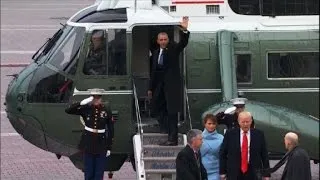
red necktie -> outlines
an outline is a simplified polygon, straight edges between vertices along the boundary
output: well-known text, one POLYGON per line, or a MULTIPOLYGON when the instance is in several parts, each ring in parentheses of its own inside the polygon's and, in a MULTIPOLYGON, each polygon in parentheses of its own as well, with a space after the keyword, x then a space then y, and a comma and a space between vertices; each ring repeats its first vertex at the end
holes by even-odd
POLYGON ((248 168, 248 141, 246 133, 248 132, 244 132, 243 137, 241 151, 241 169, 242 173, 246 173, 248 168))

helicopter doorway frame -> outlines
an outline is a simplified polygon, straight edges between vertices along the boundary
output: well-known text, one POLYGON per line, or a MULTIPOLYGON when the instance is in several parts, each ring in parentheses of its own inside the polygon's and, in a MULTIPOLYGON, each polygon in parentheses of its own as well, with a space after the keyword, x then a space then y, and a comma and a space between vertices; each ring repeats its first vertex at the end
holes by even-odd
MULTIPOLYGON (((148 80, 144 83, 142 83, 142 87, 144 86, 145 88, 139 92, 134 94, 136 96, 140 94, 147 96, 147 92, 150 78, 151 74, 152 51, 158 49, 156 42, 156 40, 158 33, 163 31, 168 33, 169 38, 177 42, 180 40, 180 30, 178 27, 179 23, 177 21, 176 23, 156 24, 136 24, 131 27, 131 49, 131 62, 130 60, 132 78, 136 84, 137 81, 135 79, 135 75, 139 75, 139 68, 143 69, 142 77, 148 80), (172 28, 172 35, 163 29, 157 30, 159 31, 152 32, 152 28, 158 27, 161 26, 166 26, 172 28), (154 48, 151 48, 153 44, 152 43, 156 44, 154 48), (141 29, 141 32, 137 32, 138 29, 141 29), (148 45, 140 46, 143 43, 148 45), (152 39, 152 35, 155 36, 152 39), (174 38, 170 38, 171 35, 174 38), (134 47, 139 45, 140 47, 134 47), (137 61, 141 61, 138 64, 137 61), (138 39, 143 38, 145 39, 138 39), (143 51, 143 53, 140 52, 143 51)), ((137 179, 145 180, 146 176, 146 172, 144 166, 143 153, 143 132, 147 129, 143 129, 141 135, 138 131, 138 134, 134 136, 133 142, 134 154, 134 158, 130 160, 135 163, 131 164, 134 166, 137 174, 137 179)), ((183 97, 181 107, 181 111, 183 111, 184 117, 188 116, 186 111, 185 90, 186 67, 185 65, 186 61, 185 54, 184 50, 180 56, 180 74, 182 78, 181 91, 183 97)), ((139 120, 140 124, 141 116, 137 117, 137 121, 139 120)), ((140 104, 137 113, 140 113, 140 104)), ((178 121, 180 124, 180 112, 178 121)), ((135 89, 139 90, 139 86, 135 89)), ((184 118, 184 122, 188 119, 184 118)), ((141 124, 144 124, 143 120, 141 124)), ((134 98, 139 98, 138 96, 134 98)))
MULTIPOLYGON (((131 30, 131 60, 130 65, 131 63, 131 69, 133 77, 134 78, 139 76, 146 79, 150 79, 151 73, 151 61, 150 56, 151 58, 152 53, 158 46, 156 40, 158 32, 167 32, 170 40, 172 41, 179 42, 180 38, 180 33, 181 29, 179 27, 180 23, 168 23, 166 24, 136 24, 130 28, 131 30), (144 47, 137 50, 135 50, 135 46, 142 44, 141 41, 144 43, 149 43, 148 48, 144 47), (141 54, 141 50, 146 52, 141 57, 135 57, 138 50, 141 54), (137 73, 137 67, 140 68, 143 66, 144 72, 142 73, 137 73), (137 38, 137 36, 142 37, 148 39, 148 42, 144 42, 147 40, 137 38), (145 33, 139 32, 137 33, 137 28, 141 29, 145 33), (141 58, 144 61, 141 65, 141 58), (138 39, 140 43, 135 43, 138 39)), ((184 50, 180 55, 180 74, 182 78, 182 84, 181 91, 183 99, 181 110, 178 114, 178 121, 180 124, 182 118, 184 123, 188 120, 187 113, 187 106, 185 89, 186 85, 186 55, 184 50)), ((144 93, 146 96, 148 88, 147 90, 146 86, 140 93, 144 93)), ((147 83, 142 83, 145 85, 147 83)))

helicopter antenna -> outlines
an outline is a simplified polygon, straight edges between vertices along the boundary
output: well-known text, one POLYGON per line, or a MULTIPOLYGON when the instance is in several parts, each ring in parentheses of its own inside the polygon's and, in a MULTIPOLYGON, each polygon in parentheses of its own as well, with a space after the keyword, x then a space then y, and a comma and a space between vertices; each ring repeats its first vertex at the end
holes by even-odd
POLYGON ((63 24, 61 23, 59 24, 63 26, 63 29, 66 25, 67 24, 63 24))

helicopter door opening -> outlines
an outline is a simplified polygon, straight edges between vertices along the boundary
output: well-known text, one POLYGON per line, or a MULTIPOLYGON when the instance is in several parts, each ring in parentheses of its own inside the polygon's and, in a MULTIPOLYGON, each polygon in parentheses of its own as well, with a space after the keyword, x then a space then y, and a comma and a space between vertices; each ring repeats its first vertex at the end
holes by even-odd
MULTIPOLYGON (((152 114, 151 104, 147 96, 147 92, 149 88, 149 83, 151 75, 152 67, 152 55, 159 47, 157 43, 157 39, 158 33, 163 32, 167 33, 170 41, 179 42, 180 36, 178 27, 171 25, 159 25, 155 26, 135 26, 132 30, 132 47, 131 66, 132 74, 136 87, 139 104, 140 114, 142 119, 142 123, 150 125, 157 124, 157 122, 152 114)), ((180 56, 180 73, 182 78, 183 72, 183 53, 180 56)), ((182 106, 179 115, 179 121, 183 116, 183 103, 181 103, 182 106)), ((183 95, 183 85, 181 88, 181 95, 183 95)))

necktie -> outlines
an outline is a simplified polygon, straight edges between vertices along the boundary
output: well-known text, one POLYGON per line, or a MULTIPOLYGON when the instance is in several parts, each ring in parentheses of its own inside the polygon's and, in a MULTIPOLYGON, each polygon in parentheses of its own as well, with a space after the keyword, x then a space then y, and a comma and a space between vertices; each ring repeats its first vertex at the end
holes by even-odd
POLYGON ((159 61, 159 65, 163 65, 163 49, 160 55, 159 61))
POLYGON ((248 168, 248 145, 247 132, 244 132, 243 137, 241 151, 241 169, 242 173, 246 173, 248 168))
POLYGON ((194 152, 195 157, 198 162, 198 160, 199 156, 197 152, 194 152))

